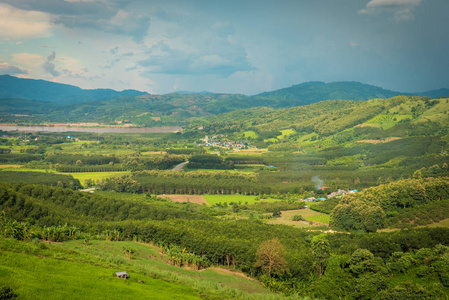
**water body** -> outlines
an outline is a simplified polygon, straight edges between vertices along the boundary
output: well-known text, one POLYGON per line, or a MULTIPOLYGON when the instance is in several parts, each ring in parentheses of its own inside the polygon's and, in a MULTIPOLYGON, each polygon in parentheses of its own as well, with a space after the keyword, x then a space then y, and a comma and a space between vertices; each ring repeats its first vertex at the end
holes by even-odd
POLYGON ((0 130, 7 131, 35 132, 78 132, 101 133, 169 133, 178 131, 183 128, 180 126, 167 126, 157 127, 135 128, 120 128, 116 127, 112 128, 100 127, 76 127, 56 126, 52 127, 44 126, 24 126, 4 125, 0 125, 0 130))

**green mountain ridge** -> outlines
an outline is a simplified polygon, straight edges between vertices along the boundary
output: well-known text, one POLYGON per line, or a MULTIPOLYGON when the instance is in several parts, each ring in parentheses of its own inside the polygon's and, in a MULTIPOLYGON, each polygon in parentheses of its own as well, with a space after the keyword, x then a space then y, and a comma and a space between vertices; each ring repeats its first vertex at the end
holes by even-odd
MULTIPOLYGON (((194 122, 198 118, 214 116, 238 110, 250 109, 255 107, 286 108, 308 105, 327 100, 344 100, 365 101, 369 99, 385 99, 404 94, 357 82, 335 82, 331 83, 317 82, 309 82, 296 85, 286 88, 251 96, 235 94, 193 93, 174 93, 162 95, 151 95, 144 93, 130 90, 121 92, 101 89, 95 90, 83 90, 77 87, 38 80, 21 79, 5 75, 0 77, 0 116, 3 116, 3 122, 37 123, 42 122, 70 122, 129 123, 139 126, 185 125, 194 122), (27 119, 17 115, 31 115, 32 119, 27 119)), ((420 93, 420 96, 430 95, 435 98, 445 95, 449 95, 449 90, 445 89, 420 93)))
POLYGON ((107 100, 127 96, 137 96, 147 94, 147 93, 134 90, 125 90, 120 92, 110 89, 97 89, 87 90, 71 85, 56 83, 43 80, 26 79, 5 75, 0 75, 0 99, 11 98, 44 101, 52 102, 61 105, 65 105, 79 103, 89 101, 107 100))

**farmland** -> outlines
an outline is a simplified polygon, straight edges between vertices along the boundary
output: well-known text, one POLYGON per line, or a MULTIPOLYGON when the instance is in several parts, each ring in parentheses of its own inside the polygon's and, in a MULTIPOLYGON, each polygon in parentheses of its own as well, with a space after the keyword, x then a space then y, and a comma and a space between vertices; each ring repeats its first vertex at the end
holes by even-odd
POLYGON ((2 255, 8 261, 2 267, 6 285, 23 298, 55 289, 55 299, 67 297, 80 288, 80 297, 110 298, 112 293, 126 299, 156 293, 163 299, 173 297, 217 299, 252 299, 300 297, 335 299, 345 295, 350 299, 370 299, 381 293, 387 299, 405 286, 437 299, 449 294, 445 274, 447 247, 447 215, 449 211, 447 117, 435 111, 435 107, 446 108, 447 100, 397 97, 388 100, 350 101, 328 101, 314 105, 285 109, 257 109, 244 112, 246 120, 239 119, 240 112, 224 114, 212 119, 197 119, 178 133, 69 133, 34 132, 30 133, 7 132, 0 140, 0 196, 2 255), (205 135, 214 136, 223 142, 240 140, 252 147, 243 150, 201 145, 205 135), (282 253, 277 270, 269 270, 262 254, 268 247, 275 247, 282 253), (114 279, 113 272, 127 270, 131 277, 128 281, 114 279), (376 290, 364 290, 365 281, 377 283, 376 290), (38 273, 47 273, 51 283, 46 284, 38 273), (96 189, 93 193, 79 192, 84 188, 96 189), (173 170, 175 166, 186 163, 182 170, 173 170), (367 260, 372 270, 361 267, 367 260), (423 115, 435 121, 423 122, 423 115), (101 286, 109 290, 100 294, 101 286))

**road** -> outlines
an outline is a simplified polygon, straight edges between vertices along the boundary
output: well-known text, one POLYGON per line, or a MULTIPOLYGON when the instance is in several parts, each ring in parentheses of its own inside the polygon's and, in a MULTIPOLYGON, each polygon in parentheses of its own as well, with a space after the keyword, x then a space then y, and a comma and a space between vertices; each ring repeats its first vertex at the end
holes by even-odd
POLYGON ((185 161, 187 162, 184 162, 180 164, 179 164, 172 169, 172 171, 181 171, 184 166, 189 163, 189 161, 185 161))

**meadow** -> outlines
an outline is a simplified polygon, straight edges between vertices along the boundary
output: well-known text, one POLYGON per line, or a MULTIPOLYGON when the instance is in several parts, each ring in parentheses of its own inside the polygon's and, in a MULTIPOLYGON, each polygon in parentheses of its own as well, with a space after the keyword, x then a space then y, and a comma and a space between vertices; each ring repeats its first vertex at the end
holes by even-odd
POLYGON ((310 209, 299 209, 301 210, 296 210, 282 211, 279 218, 270 219, 268 222, 270 224, 278 224, 287 225, 300 228, 315 226, 325 225, 329 225, 329 215, 317 212, 310 209), (298 215, 303 217, 306 221, 293 221, 293 216, 298 215), (319 222, 321 224, 315 224, 319 222))
POLYGON ((82 240, 68 241, 61 243, 49 243, 36 241, 30 242, 22 242, 0 237, 0 244, 2 264, 0 266, 0 280, 2 284, 11 287, 23 299, 118 299, 144 299, 149 297, 153 299, 220 299, 236 297, 240 299, 278 299, 257 281, 249 279, 244 275, 229 269, 213 267, 199 271, 186 267, 179 267, 170 265, 166 255, 162 253, 160 248, 150 245, 130 241, 118 242, 112 242, 96 240, 82 240), (131 260, 127 258, 122 249, 132 248, 136 253, 131 260), (116 278, 114 273, 125 271, 131 276, 127 280, 116 278))
MULTIPOLYGON (((85 186, 85 181, 88 179, 92 180, 96 182, 103 180, 107 178, 118 177, 131 174, 131 171, 125 171, 121 172, 82 172, 70 173, 75 179, 79 179, 82 185, 85 186)), ((66 173, 59 173, 62 174, 68 174, 66 173)))

